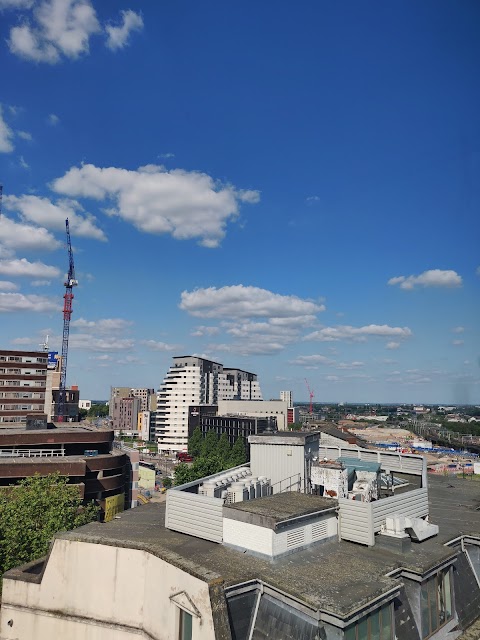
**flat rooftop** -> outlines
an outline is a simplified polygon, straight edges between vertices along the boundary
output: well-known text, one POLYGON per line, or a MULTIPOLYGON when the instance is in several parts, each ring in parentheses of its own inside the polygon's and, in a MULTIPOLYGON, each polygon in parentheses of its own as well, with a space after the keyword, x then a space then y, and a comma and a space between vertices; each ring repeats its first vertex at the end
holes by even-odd
POLYGON ((248 442, 251 444, 255 444, 259 443, 264 444, 286 444, 299 445, 303 446, 308 441, 319 440, 320 436, 320 431, 281 431, 270 432, 248 436, 248 442))
POLYGON ((55 434, 68 434, 72 433, 75 434, 80 432, 85 433, 91 433, 110 432, 114 429, 99 429, 92 427, 82 425, 82 426, 57 427, 49 429, 25 429, 25 427, 21 428, 0 428, 0 436, 36 435, 45 435, 52 436, 55 434))
MULTIPOLYGON (((166 504, 148 504, 123 513, 115 520, 106 524, 93 523, 67 533, 59 534, 60 538, 100 544, 144 550, 205 581, 222 580, 225 587, 252 580, 259 580, 296 598, 308 606, 343 618, 399 586, 400 581, 385 574, 401 568, 417 573, 423 573, 456 555, 456 551, 444 546, 444 542, 457 536, 462 532, 480 536, 480 511, 475 511, 480 503, 480 483, 473 481, 433 477, 430 484, 431 521, 440 526, 441 535, 421 543, 412 543, 411 550, 404 553, 378 546, 371 548, 343 541, 325 542, 271 561, 253 557, 225 546, 166 529, 164 525, 166 504)), ((301 494, 294 493, 295 498, 301 500, 301 494)))
POLYGON ((251 500, 247 500, 237 503, 225 505, 225 510, 241 511, 247 513, 266 517, 271 519, 277 523, 281 521, 297 518, 302 516, 324 511, 329 511, 338 507, 338 501, 317 496, 294 492, 285 492, 266 497, 251 500))

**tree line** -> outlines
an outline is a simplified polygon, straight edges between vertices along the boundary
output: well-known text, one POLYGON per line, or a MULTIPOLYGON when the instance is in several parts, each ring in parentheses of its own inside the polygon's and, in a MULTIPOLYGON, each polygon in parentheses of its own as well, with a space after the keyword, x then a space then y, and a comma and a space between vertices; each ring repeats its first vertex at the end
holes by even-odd
POLYGON ((239 436, 232 447, 225 432, 220 438, 215 431, 211 430, 203 437, 201 430, 198 426, 188 441, 188 452, 194 459, 192 464, 181 463, 175 468, 174 482, 176 486, 218 473, 230 468, 241 465, 247 462, 247 458, 244 438, 239 436))

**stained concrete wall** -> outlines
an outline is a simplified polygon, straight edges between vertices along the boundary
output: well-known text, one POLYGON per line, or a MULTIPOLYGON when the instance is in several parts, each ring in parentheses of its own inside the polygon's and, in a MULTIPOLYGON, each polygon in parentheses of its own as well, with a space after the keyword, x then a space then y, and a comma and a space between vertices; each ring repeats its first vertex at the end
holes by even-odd
MULTIPOLYGON (((130 640, 134 638, 147 638, 151 640, 178 640, 179 607, 169 598, 184 591, 199 611, 201 618, 193 616, 193 637, 197 640, 214 640, 215 636, 208 584, 145 551, 68 540, 56 539, 40 585, 38 583, 4 578, 0 624, 0 639, 5 640, 50 640, 54 638, 67 638, 71 640, 130 640)), ((184 594, 178 597, 188 604, 184 594)))

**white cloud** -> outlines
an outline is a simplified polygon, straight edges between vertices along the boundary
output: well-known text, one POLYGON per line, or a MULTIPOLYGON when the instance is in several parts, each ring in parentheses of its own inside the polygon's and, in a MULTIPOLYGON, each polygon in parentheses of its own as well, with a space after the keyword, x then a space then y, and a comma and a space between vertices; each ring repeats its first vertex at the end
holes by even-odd
POLYGON ((267 290, 251 286, 235 285, 218 288, 214 287, 197 289, 190 292, 186 291, 182 292, 180 308, 193 316, 209 318, 221 317, 236 318, 260 317, 281 318, 297 318, 303 315, 311 316, 325 309, 324 305, 320 305, 312 301, 302 299, 292 295, 280 295, 267 290))
POLYGON ((84 211, 82 206, 74 200, 62 199, 54 203, 47 198, 31 195, 19 196, 9 196, 4 198, 6 210, 18 212, 25 219, 47 228, 65 232, 65 219, 68 218, 70 230, 73 236, 86 237, 104 241, 106 240, 104 232, 96 226, 96 218, 90 214, 80 215, 79 211, 84 211))
POLYGON ((306 336, 304 340, 312 340, 325 342, 345 340, 358 341, 364 341, 369 337, 394 337, 402 339, 410 337, 412 333, 408 327, 391 327, 387 325, 379 325, 371 324, 371 325, 360 327, 347 326, 325 327, 306 336))
POLYGON ((168 352, 174 351, 179 349, 181 345, 175 344, 169 344, 152 340, 143 340, 139 343, 155 351, 168 352))
POLYGON ((16 131, 17 136, 24 140, 28 141, 32 141, 33 138, 31 133, 24 131, 18 130, 20 131, 16 131))
POLYGON ((386 349, 393 350, 397 349, 400 347, 400 343, 395 341, 389 341, 385 346, 386 349))
POLYGON ((51 126, 55 126, 60 123, 60 118, 55 114, 52 113, 51 115, 50 113, 47 119, 47 123, 51 125, 51 126))
POLYGON ((33 345, 35 341, 34 339, 27 337, 19 337, 21 338, 16 338, 12 340, 12 344, 19 345, 33 345))
POLYGON ((19 159, 19 164, 21 168, 25 169, 29 169, 29 165, 28 164, 25 160, 23 156, 20 156, 19 159))
POLYGON ((262 339, 258 341, 251 340, 243 342, 228 344, 212 344, 207 347, 210 352, 224 352, 237 354, 242 356, 259 355, 273 355, 282 351, 285 347, 285 343, 272 340, 262 339))
POLYGON ((0 281, 0 290, 5 291, 15 291, 19 288, 18 287, 15 283, 8 281, 0 281))
POLYGON ((60 61, 63 56, 67 58, 74 59, 89 52, 89 41, 91 36, 101 31, 94 9, 88 0, 42 0, 33 6, 30 19, 15 27, 10 30, 9 47, 12 53, 27 60, 54 64, 60 61))
POLYGON ((144 26, 142 16, 131 10, 127 10, 125 11, 121 11, 122 23, 120 26, 108 25, 104 28, 108 35, 107 42, 107 47, 112 50, 115 50, 123 48, 129 43, 129 39, 132 32, 142 30, 144 26))
POLYGON ((199 337, 217 335, 220 331, 219 327, 209 326, 198 326, 195 331, 194 330, 191 334, 192 336, 199 337))
POLYGON ((0 260, 0 274, 4 274, 10 276, 22 276, 43 278, 44 277, 48 278, 49 277, 58 278, 60 275, 60 271, 55 267, 47 265, 38 261, 33 263, 30 262, 24 258, 20 259, 0 260))
POLYGON ((47 280, 34 280, 31 282, 31 286, 35 287, 48 286, 51 284, 51 281, 47 280))
POLYGON ((341 370, 347 370, 356 369, 364 366, 366 364, 360 361, 352 361, 354 362, 346 363, 342 362, 337 364, 335 368, 341 370))
POLYGON ((460 340, 456 339, 458 340, 453 340, 452 343, 453 346, 462 346, 464 344, 464 340, 460 340))
POLYGON ((338 382, 340 379, 338 376, 334 375, 328 375, 324 378, 328 381, 334 382, 338 382))
POLYGON ((0 259, 9 259, 14 257, 15 256, 15 252, 13 250, 2 245, 0 245, 0 259))
MULTIPOLYGON (((7 249, 36 250, 53 250, 62 245, 45 228, 37 227, 27 224, 16 222, 7 217, 3 214, 0 218, 0 238, 2 243, 7 249)), ((3 199, 8 203, 10 196, 3 199)))
POLYGON ((177 239, 199 238, 200 244, 207 247, 217 247, 224 236, 227 222, 236 218, 239 212, 239 201, 258 202, 259 194, 255 191, 240 191, 229 185, 223 185, 205 173, 175 169, 168 172, 163 166, 149 165, 134 171, 112 167, 101 168, 88 164, 80 167, 73 167, 62 177, 54 181, 53 188, 56 192, 75 197, 86 197, 113 203, 116 207, 107 209, 110 215, 116 215, 131 223, 141 231, 154 234, 170 234, 177 239))
POLYGON ((45 297, 34 295, 25 295, 18 293, 0 293, 0 313, 7 312, 48 312, 57 311, 60 307, 57 302, 45 297))
POLYGON ((70 337, 69 346, 75 349, 80 349, 88 351, 101 352, 115 352, 129 350, 133 349, 135 343, 132 339, 109 337, 97 337, 89 333, 73 333, 70 337))
POLYGON ((12 142, 14 135, 12 130, 9 126, 5 121, 3 117, 1 104, 0 106, 0 153, 8 153, 13 151, 14 147, 12 142))
POLYGON ((319 365, 332 365, 335 361, 323 355, 319 354, 313 354, 315 355, 299 356, 288 363, 294 365, 311 367, 319 365))
POLYGON ((30 8, 33 4, 35 0, 0 0, 0 9, 4 9, 16 8, 14 9, 30 8))
POLYGON ((306 202, 309 204, 313 204, 320 201, 320 197, 314 195, 306 198, 306 202))
POLYGON ((107 318, 94 321, 90 321, 83 318, 79 318, 76 320, 72 321, 70 326, 75 329, 84 330, 88 330, 94 333, 111 333, 124 331, 131 326, 133 322, 118 318, 107 318))
POLYGON ((453 328, 452 327, 452 332, 458 334, 463 333, 465 329, 464 328, 463 326, 457 326, 453 328))
POLYGON ((462 284, 462 277, 453 270, 446 270, 434 269, 432 270, 428 270, 417 276, 413 275, 407 276, 400 276, 391 278, 388 282, 389 285, 399 285, 401 289, 407 290, 411 290, 418 286, 419 287, 444 287, 449 288, 460 287, 462 284))

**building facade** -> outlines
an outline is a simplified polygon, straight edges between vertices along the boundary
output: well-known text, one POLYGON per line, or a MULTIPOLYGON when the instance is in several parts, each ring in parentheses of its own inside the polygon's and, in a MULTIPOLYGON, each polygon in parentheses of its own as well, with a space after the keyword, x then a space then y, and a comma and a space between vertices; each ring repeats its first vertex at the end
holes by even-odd
POLYGON ((225 369, 222 364, 194 356, 173 357, 173 363, 166 375, 157 395, 157 409, 155 413, 155 434, 159 447, 159 451, 170 451, 174 452, 186 450, 188 441, 188 423, 189 407, 197 405, 216 405, 219 400, 227 398, 243 402, 249 400, 262 401, 261 391, 256 375, 239 369, 225 369))
POLYGON ((288 403, 280 400, 272 400, 260 402, 256 401, 218 400, 218 415, 233 415, 257 417, 276 417, 278 430, 286 430, 288 426, 288 403))
POLYGON ((129 473, 130 461, 126 453, 112 448, 114 435, 112 430, 99 430, 88 427, 62 427, 58 428, 26 430, 11 429, 0 430, 0 487, 6 487, 34 475, 44 476, 53 473, 57 473, 68 478, 68 482, 77 486, 82 497, 87 502, 95 500, 105 514, 107 503, 113 499, 121 501, 121 509, 129 507, 131 503, 126 499, 132 493, 129 473))
POLYGON ((43 415, 45 411, 45 396, 47 381, 47 354, 42 351, 21 351, 1 350, 0 355, 0 428, 17 426, 25 428, 28 415, 43 415))
POLYGON ((115 397, 109 408, 112 419, 114 431, 121 434, 126 432, 133 435, 138 434, 138 417, 141 410, 141 399, 136 397, 115 397))
POLYGON ((204 438, 208 432, 213 430, 219 438, 226 433, 231 446, 240 436, 244 439, 247 455, 247 459, 250 459, 250 448, 248 440, 248 436, 263 433, 266 431, 273 432, 277 431, 277 422, 276 417, 254 417, 233 415, 229 416, 217 415, 217 406, 202 405, 198 406, 191 406, 189 409, 188 430, 190 438, 196 428, 200 428, 204 438))
POLYGON ((293 407, 293 396, 292 391, 280 391, 280 399, 288 404, 288 407, 293 407))

